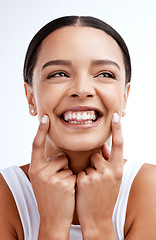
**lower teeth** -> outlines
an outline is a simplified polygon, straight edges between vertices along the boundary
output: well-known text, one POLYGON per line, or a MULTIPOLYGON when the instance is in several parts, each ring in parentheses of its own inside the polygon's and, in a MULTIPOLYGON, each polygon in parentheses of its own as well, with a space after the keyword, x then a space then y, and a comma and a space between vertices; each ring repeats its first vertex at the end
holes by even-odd
POLYGON ((83 124, 92 123, 92 121, 90 120, 82 122, 72 121, 68 121, 68 123, 75 124, 83 124))

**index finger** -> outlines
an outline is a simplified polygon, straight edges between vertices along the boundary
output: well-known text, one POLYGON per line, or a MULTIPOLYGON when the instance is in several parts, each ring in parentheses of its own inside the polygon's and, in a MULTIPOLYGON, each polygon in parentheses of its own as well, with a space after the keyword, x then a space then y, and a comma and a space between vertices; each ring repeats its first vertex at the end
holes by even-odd
POLYGON ((119 115, 116 113, 113 114, 112 123, 112 147, 110 156, 110 160, 108 160, 117 166, 123 166, 123 140, 121 127, 121 123, 119 115))
POLYGON ((49 117, 46 115, 44 115, 41 121, 36 135, 33 142, 32 149, 31 166, 32 167, 36 167, 36 163, 37 161, 37 166, 41 163, 45 161, 45 146, 46 136, 48 132, 49 128, 49 117))

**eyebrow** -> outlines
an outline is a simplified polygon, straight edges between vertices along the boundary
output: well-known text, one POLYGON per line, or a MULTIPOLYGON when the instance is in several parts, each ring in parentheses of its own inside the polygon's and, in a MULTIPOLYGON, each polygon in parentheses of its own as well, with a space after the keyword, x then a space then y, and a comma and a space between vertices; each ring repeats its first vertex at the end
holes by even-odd
POLYGON ((102 59, 98 60, 92 60, 91 63, 93 65, 112 65, 116 67, 120 70, 120 66, 115 62, 111 60, 106 60, 108 59, 104 60, 106 59, 102 59))
MULTIPOLYGON (((95 65, 93 66, 100 65, 112 65, 116 67, 120 70, 120 66, 115 62, 111 60, 100 59, 98 60, 93 60, 91 61, 91 65, 95 65)), ((59 65, 70 66, 72 65, 71 61, 67 60, 52 60, 46 63, 42 66, 42 70, 48 66, 53 65, 59 65)))
POLYGON ((46 63, 42 66, 42 70, 48 66, 53 65, 60 65, 71 66, 71 64, 72 66, 71 61, 65 60, 53 60, 51 61, 50 61, 46 63))

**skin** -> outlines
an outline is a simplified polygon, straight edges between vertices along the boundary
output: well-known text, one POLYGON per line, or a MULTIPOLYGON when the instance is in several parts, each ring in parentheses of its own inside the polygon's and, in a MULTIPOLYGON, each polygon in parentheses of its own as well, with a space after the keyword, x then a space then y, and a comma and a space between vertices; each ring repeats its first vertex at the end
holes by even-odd
MULTIPOLYGON (((38 130, 33 142, 31 165, 21 167, 30 180, 37 200, 41 220, 38 239, 58 239, 62 240, 69 239, 69 234, 71 223, 81 225, 83 239, 88 240, 115 239, 112 221, 112 214, 121 183, 124 163, 123 156, 123 142, 120 118, 126 106, 130 85, 125 85, 125 69, 121 50, 115 41, 101 30, 84 27, 67 27, 58 30, 51 34, 42 42, 33 76, 33 85, 25 84, 25 89, 31 115, 38 115, 40 123, 38 130), (60 121, 59 114, 70 107, 77 107, 80 106, 97 107, 103 114, 99 124, 93 127, 79 128, 68 127, 60 121), (71 64, 51 65, 46 62, 58 60, 69 60, 71 64), (112 134, 112 147, 110 153, 105 143, 112 134), (98 60, 107 60, 104 65, 98 60), (34 109, 33 114, 30 109, 34 109), (67 75, 59 74, 62 72, 67 75)), ((125 240, 138 239, 156 239, 156 231, 152 222, 156 222, 155 205, 156 193, 152 190, 156 185, 155 175, 156 167, 145 164, 138 173, 133 183, 128 202, 125 226, 125 240)), ((18 212, 12 196, 2 176, 0 182, 1 187, 0 194, 1 203, 0 214, 0 236, 4 239, 24 239, 22 227, 18 212)))
POLYGON ((63 150, 68 156, 72 170, 76 173, 86 168, 86 159, 89 159, 92 153, 97 152, 110 136, 111 132, 110 125, 113 113, 116 112, 121 116, 123 110, 126 106, 127 98, 129 90, 129 84, 125 85, 125 69, 122 56, 121 51, 116 42, 109 36, 102 31, 90 28, 74 27, 67 27, 56 31, 48 36, 42 43, 37 64, 34 71, 33 80, 33 89, 25 83, 26 93, 29 105, 35 109, 35 113, 38 114, 39 120, 46 113, 50 119, 50 127, 46 144, 46 156, 48 157, 63 150), (84 130, 73 130, 62 125, 58 117, 59 113, 72 106, 87 106, 96 107, 100 109, 104 115, 100 123, 97 127, 84 130), (50 61, 59 59, 71 61, 71 66, 59 65, 54 66, 50 65, 41 70, 44 64, 50 61), (69 77, 57 77, 47 80, 47 76, 58 71, 63 71, 69 75, 69 77), (112 64, 92 64, 92 61, 103 60, 103 59, 114 62, 119 65, 120 70, 112 64), (111 78, 103 77, 102 72, 114 74, 116 78, 115 80, 111 78), (57 91, 57 94, 51 94, 57 91), (83 142, 79 140, 83 138, 83 142), (49 46, 56 46, 49 48, 49 46), (88 44, 88 38, 90 43, 88 44))

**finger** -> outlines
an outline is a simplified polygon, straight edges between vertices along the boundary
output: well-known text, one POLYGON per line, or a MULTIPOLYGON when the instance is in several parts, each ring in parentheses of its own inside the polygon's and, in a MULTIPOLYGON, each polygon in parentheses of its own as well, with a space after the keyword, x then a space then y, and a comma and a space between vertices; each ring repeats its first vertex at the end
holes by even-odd
POLYGON ((112 125, 112 147, 110 156, 110 160, 108 160, 117 166, 121 166, 122 163, 123 165, 123 140, 121 126, 120 118, 118 114, 116 113, 113 114, 112 125))
POLYGON ((92 155, 90 159, 92 167, 93 166, 96 170, 99 170, 97 171, 103 173, 106 166, 107 166, 108 162, 104 160, 104 159, 100 154, 96 153, 92 155))
POLYGON ((86 173, 84 171, 80 171, 77 176, 77 180, 78 182, 82 180, 80 179, 84 179, 82 178, 86 177, 86 173))
POLYGON ((84 171, 80 171, 77 176, 77 177, 81 178, 86 176, 86 173, 84 171))
POLYGON ((104 144, 101 149, 102 153, 103 156, 105 160, 109 160, 110 156, 110 148, 106 145, 108 144, 104 144))
POLYGON ((55 172, 55 173, 64 169, 69 169, 68 162, 68 160, 65 154, 61 155, 60 154, 58 158, 54 158, 54 159, 47 163, 47 165, 49 169, 49 171, 51 171, 55 172))
POLYGON ((57 173, 57 177, 61 179, 68 178, 68 177, 73 175, 73 172, 72 171, 68 169, 69 170, 63 170, 57 173))
POLYGON ((49 117, 46 115, 44 115, 41 121, 36 135, 33 142, 32 150, 31 167, 36 167, 43 162, 45 162, 45 146, 46 136, 48 132, 49 128, 49 117))
POLYGON ((74 194, 75 192, 76 178, 76 175, 72 175, 70 176, 67 178, 66 179, 67 182, 68 180, 71 185, 72 191, 74 194))
POLYGON ((79 172, 77 176, 77 181, 76 188, 78 191, 78 186, 82 186, 83 188, 84 184, 85 180, 86 180, 86 176, 87 176, 85 172, 84 171, 80 171, 82 172, 79 172))
POLYGON ((61 152, 53 156, 48 158, 46 161, 48 163, 56 159, 61 156, 65 156, 67 155, 63 152, 61 152))
MULTIPOLYGON (((75 194, 75 190, 76 180, 76 176, 72 174, 72 175, 69 176, 63 179, 62 178, 60 182, 64 183, 63 187, 67 189, 68 190, 68 194, 69 193, 75 194)), ((57 174, 56 176, 54 176, 55 180, 56 182, 58 178, 57 174)))
POLYGON ((94 174, 96 170, 90 167, 88 167, 85 171, 87 175, 93 175, 94 174))

